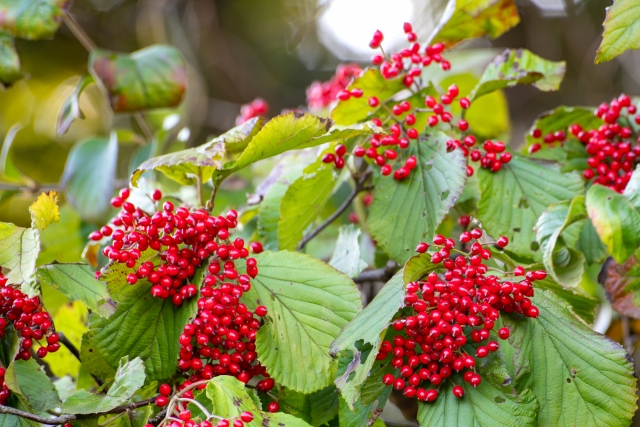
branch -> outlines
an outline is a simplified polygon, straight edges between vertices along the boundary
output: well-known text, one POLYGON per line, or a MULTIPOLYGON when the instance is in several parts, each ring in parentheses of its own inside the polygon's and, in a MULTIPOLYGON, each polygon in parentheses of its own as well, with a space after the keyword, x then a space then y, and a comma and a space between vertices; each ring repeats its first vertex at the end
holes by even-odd
POLYGON ((92 418, 99 415, 110 414, 117 414, 137 409, 141 407, 146 406, 154 402, 157 396, 151 398, 116 407, 108 411, 100 412, 93 414, 71 414, 48 418, 10 407, 2 405, 0 405, 0 414, 8 414, 13 415, 47 425, 62 425, 69 422, 86 418, 92 418))
POLYGON ((377 408, 373 412, 372 417, 368 420, 367 425, 369 427, 371 427, 376 421, 383 411, 383 408, 379 408, 381 407, 377 408))
POLYGON ((390 261, 382 268, 362 271, 360 275, 353 279, 355 283, 378 282, 386 282, 398 271, 400 266, 394 261, 390 261))
POLYGON ((303 249, 306 244, 321 232, 344 212, 348 208, 359 193, 363 191, 370 190, 371 188, 363 185, 370 174, 370 171, 366 171, 360 178, 355 180, 356 184, 352 192, 339 208, 314 230, 302 239, 298 245, 297 250, 303 249))

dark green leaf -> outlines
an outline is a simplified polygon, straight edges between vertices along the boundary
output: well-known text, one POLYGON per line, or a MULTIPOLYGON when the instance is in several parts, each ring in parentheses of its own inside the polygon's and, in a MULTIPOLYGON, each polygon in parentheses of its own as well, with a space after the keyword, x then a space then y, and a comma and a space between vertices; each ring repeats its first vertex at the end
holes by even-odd
POLYGON ((495 427, 499 426, 510 427, 533 427, 546 424, 536 424, 536 417, 539 407, 536 397, 529 389, 519 395, 505 394, 485 380, 475 389, 467 383, 461 381, 465 394, 463 398, 456 398, 452 392, 453 385, 449 383, 442 387, 439 395, 434 403, 418 403, 418 421, 422 427, 495 427))
POLYGON ((604 27, 603 40, 597 52, 595 60, 596 64, 608 61, 620 55, 627 50, 640 48, 640 4, 634 0, 615 0, 612 6, 608 7, 605 20, 603 24, 604 27))
POLYGON ((17 52, 14 39, 8 35, 0 34, 0 87, 5 88, 9 86, 22 78, 20 59, 17 52))
POLYGON ((60 403, 57 392, 41 366, 33 359, 27 361, 23 360, 17 360, 13 361, 6 371, 5 378, 5 383, 10 390, 18 395, 31 410, 37 413, 43 412, 58 407, 60 403))
POLYGON ((358 401, 353 409, 348 406, 344 399, 340 398, 339 401, 339 413, 340 427, 359 427, 366 426, 369 420, 373 415, 373 411, 382 412, 391 391, 391 387, 387 387, 384 391, 382 395, 374 402, 368 405, 366 405, 358 401))
POLYGON ((536 239, 541 246, 542 252, 542 260, 546 270, 550 273, 557 282, 568 287, 574 287, 580 283, 584 269, 584 255, 575 249, 584 223, 587 218, 584 195, 579 195, 571 201, 563 201, 549 206, 547 210, 541 215, 535 227, 536 231, 536 239))
POLYGON ((286 251, 274 252, 267 251, 256 256, 260 274, 254 279, 251 291, 245 295, 244 301, 250 309, 262 304, 268 308, 266 324, 260 328, 256 341, 256 349, 261 363, 278 383, 292 390, 308 393, 327 387, 332 381, 331 357, 328 348, 340 331, 361 309, 360 294, 351 279, 321 261, 304 254, 286 251))
POLYGON ((446 142, 449 138, 443 133, 422 138, 411 144, 408 151, 417 158, 417 165, 408 178, 402 181, 398 181, 389 177, 381 177, 377 180, 373 204, 368 219, 369 230, 379 246, 387 252, 389 256, 399 262, 404 262, 412 255, 418 243, 429 239, 433 236, 438 225, 463 191, 466 179, 466 160, 459 149, 447 153, 446 142))
POLYGON ((359 98, 352 97, 345 101, 339 101, 331 113, 331 117, 338 125, 351 125, 365 120, 373 114, 379 107, 373 108, 369 106, 369 98, 376 96, 381 104, 388 100, 405 88, 402 78, 386 80, 378 69, 366 69, 360 77, 355 78, 348 88, 351 89, 357 88, 363 90, 363 95, 359 98))
POLYGON ((115 312, 115 303, 111 300, 105 284, 95 278, 94 273, 88 265, 78 264, 56 264, 41 266, 37 272, 37 276, 41 283, 45 283, 64 294, 70 301, 74 301, 78 300, 85 304, 89 309, 104 317, 108 317, 115 312))
POLYGON ((431 37, 430 44, 437 42, 443 42, 448 46, 452 46, 466 39, 487 36, 493 39, 498 37, 520 22, 517 8, 514 0, 483 0, 463 1, 449 0, 449 3, 439 23, 431 37))
POLYGON ((478 205, 478 218, 489 235, 496 237, 504 235, 510 239, 508 250, 526 259, 541 260, 541 252, 534 238, 533 229, 539 217, 551 204, 566 200, 570 200, 584 191, 582 178, 577 173, 565 174, 560 173, 557 167, 545 167, 515 155, 513 160, 495 174, 481 167, 478 174, 481 196, 478 205))
POLYGON ((93 78, 89 76, 84 76, 79 79, 73 92, 64 102, 60 110, 56 126, 56 133, 58 137, 64 135, 68 130, 74 121, 79 118, 84 119, 84 115, 80 109, 80 95, 87 86, 94 82, 93 78))
POLYGON ((0 223, 0 265, 4 268, 9 270, 5 276, 8 280, 8 284, 21 285, 21 291, 32 297, 38 294, 38 287, 35 278, 36 261, 39 253, 39 237, 37 231, 33 229, 26 229, 7 223, 0 223))
POLYGON ((512 331, 511 342, 517 350, 514 357, 514 362, 518 376, 518 389, 531 388, 539 401, 538 426, 569 426, 593 427, 600 426, 629 426, 636 409, 636 382, 633 365, 623 348, 617 343, 593 331, 574 316, 566 306, 551 291, 537 290, 531 302, 538 307, 540 314, 537 319, 508 317, 503 320, 512 331))
POLYGON ((525 49, 514 50, 508 49, 495 58, 492 63, 487 66, 480 81, 471 95, 472 100, 497 90, 518 85, 532 85, 543 91, 549 91, 558 90, 565 73, 566 65, 565 61, 555 62, 546 60, 525 49))
POLYGON ((80 142, 72 148, 66 163, 61 182, 66 191, 67 200, 80 214, 86 220, 99 223, 103 221, 110 208, 110 200, 113 190, 118 152, 118 143, 115 133, 112 133, 110 138, 91 138, 80 142))
POLYGON ((580 235, 577 248, 584 254, 586 262, 589 265, 603 262, 608 255, 607 249, 598 235, 590 219, 585 221, 585 222, 580 235))
POLYGON ((116 312, 107 319, 94 315, 90 315, 89 330, 83 337, 81 352, 83 367, 100 378, 109 378, 114 376, 122 357, 141 358, 145 365, 147 379, 151 381, 169 378, 176 371, 179 352, 179 344, 178 339, 185 325, 196 312, 196 299, 192 298, 184 302, 181 306, 176 308, 170 299, 162 300, 151 295, 148 284, 141 282, 120 290, 116 312))
POLYGON ((107 93, 112 107, 115 112, 128 112, 156 108, 176 107, 180 104, 186 91, 187 77, 187 69, 185 61, 179 51, 174 47, 166 45, 154 45, 129 54, 121 54, 97 49, 92 52, 89 63, 89 69, 96 80, 104 89, 107 93))
POLYGON ((67 0, 2 0, 0 3, 0 14, 3 18, 0 22, 0 31, 7 33, 15 37, 33 40, 48 39, 52 38, 62 22, 63 16, 71 5, 71 1, 67 0))
POLYGON ((73 395, 69 396, 62 406, 63 413, 78 414, 93 414, 102 412, 106 412, 126 402, 133 396, 136 391, 142 387, 145 381, 145 369, 144 364, 140 358, 136 358, 131 361, 125 356, 120 362, 114 381, 105 395, 90 393, 83 389, 76 391, 73 395))

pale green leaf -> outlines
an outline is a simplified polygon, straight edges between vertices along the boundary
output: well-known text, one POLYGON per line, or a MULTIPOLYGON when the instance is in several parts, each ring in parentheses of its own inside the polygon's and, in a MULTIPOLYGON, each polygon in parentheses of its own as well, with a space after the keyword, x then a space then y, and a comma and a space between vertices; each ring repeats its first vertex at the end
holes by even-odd
POLYGON ((559 62, 549 61, 538 56, 525 49, 507 49, 493 60, 485 69, 481 79, 471 95, 472 100, 497 90, 518 85, 532 85, 543 91, 549 91, 558 90, 565 73, 566 65, 564 61, 559 62))
POLYGON ((631 49, 636 49, 640 48, 640 4, 634 0, 615 0, 612 6, 607 8, 606 17, 603 25, 604 27, 603 40, 597 52, 595 60, 596 64, 608 61, 631 49))
POLYGON ((541 215, 535 227, 536 233, 536 239, 541 246, 543 263, 547 272, 551 273, 554 279, 562 285, 569 287, 577 286, 581 281, 584 270, 584 255, 575 249, 584 223, 587 218, 584 195, 575 197, 571 202, 563 201, 549 206, 547 210, 541 215))
POLYGON ((289 427, 310 427, 308 423, 291 415, 280 412, 270 413, 261 411, 254 401, 249 395, 242 382, 231 376, 219 376, 214 378, 207 384, 206 391, 206 395, 213 404, 213 414, 226 418, 233 418, 238 417, 243 411, 249 411, 254 415, 254 419, 250 422, 244 424, 248 427, 264 427, 268 426, 289 427))
POLYGON ((21 285, 21 291, 32 297, 38 294, 38 287, 35 278, 36 261, 39 253, 39 239, 38 232, 33 229, 26 229, 7 223, 0 223, 0 265, 5 269, 9 270, 5 275, 9 284, 21 285))
POLYGON ((443 134, 429 136, 412 143, 408 149, 409 153, 417 158, 417 165, 408 178, 401 181, 380 177, 377 182, 373 202, 368 220, 369 230, 379 246, 392 258, 399 262, 404 262, 412 255, 418 243, 429 239, 433 236, 438 225, 463 191, 466 180, 466 160, 459 149, 447 153, 446 142, 449 138, 443 134))
POLYGON ((65 189, 68 203, 72 205, 85 220, 101 223, 111 207, 110 200, 113 190, 118 154, 118 142, 115 133, 112 133, 110 138, 92 138, 81 141, 73 147, 67 160, 61 182, 65 189))
POLYGON ((481 195, 478 205, 478 218, 489 235, 496 237, 504 235, 510 239, 508 250, 526 259, 541 260, 540 246, 535 242, 533 229, 540 215, 552 204, 565 200, 570 200, 584 191, 583 179, 577 173, 561 174, 556 166, 545 167, 515 155, 513 160, 495 174, 483 168, 478 169, 479 186, 481 195))
POLYGON ((116 307, 114 302, 110 298, 106 285, 100 281, 96 279, 94 273, 88 265, 78 264, 63 264, 55 263, 40 267, 37 272, 37 276, 41 283, 46 283, 55 289, 63 293, 70 301, 74 301, 78 300, 85 304, 90 310, 104 317, 108 317, 115 312, 116 307))
POLYGON ((350 277, 356 277, 367 267, 367 263, 361 259, 360 254, 359 237, 362 231, 353 224, 340 227, 339 233, 335 249, 329 264, 350 277))
POLYGON ((32 358, 27 361, 23 360, 14 360, 7 369, 5 376, 5 383, 10 390, 18 395, 31 410, 37 413, 43 412, 58 407, 60 403, 57 393, 52 383, 45 373, 42 367, 32 358))
POLYGON ((91 76, 83 76, 78 81, 74 90, 68 98, 64 102, 60 110, 56 124, 56 133, 59 138, 67 132, 74 121, 79 118, 84 120, 85 116, 80 109, 80 96, 84 89, 92 83, 95 82, 91 76))
POLYGON ((63 413, 78 414, 94 414, 108 411, 128 401, 138 389, 143 386, 145 379, 145 368, 143 362, 139 357, 129 361, 127 356, 120 360, 120 364, 116 372, 113 384, 110 387, 106 395, 94 394, 82 389, 69 396, 62 406, 63 413))
POLYGON ((279 384, 296 391, 308 393, 327 387, 332 381, 332 359, 329 353, 329 347, 340 331, 361 309, 360 295, 354 283, 347 276, 321 261, 304 254, 286 251, 276 252, 264 252, 255 256, 258 263, 259 274, 253 281, 252 289, 243 298, 250 310, 260 304, 267 307, 266 323, 257 333, 256 350, 261 363, 279 384))
POLYGON ((539 402, 538 425, 565 427, 573 426, 590 427, 603 426, 618 427, 629 426, 636 409, 636 382, 633 365, 621 345, 593 331, 574 316, 566 306, 551 292, 537 289, 531 303, 538 307, 540 314, 538 319, 505 317, 504 322, 512 331, 511 342, 517 350, 514 356, 514 362, 518 378, 518 389, 531 388, 539 402))

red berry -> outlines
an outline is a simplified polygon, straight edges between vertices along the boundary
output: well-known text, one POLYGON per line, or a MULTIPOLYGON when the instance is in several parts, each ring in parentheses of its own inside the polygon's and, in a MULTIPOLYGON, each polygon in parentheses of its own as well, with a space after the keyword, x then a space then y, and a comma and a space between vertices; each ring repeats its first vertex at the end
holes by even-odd
POLYGON ((268 404, 267 409, 268 412, 273 413, 277 412, 279 409, 279 403, 274 401, 268 404))
POLYGON ((455 397, 460 398, 462 398, 464 395, 464 391, 463 387, 457 385, 453 387, 452 391, 455 397))
POLYGON ((500 236, 496 243, 500 248, 502 248, 506 247, 509 243, 509 239, 505 236, 500 236))
POLYGON ((510 335, 510 331, 508 328, 504 327, 498 330, 498 337, 504 340, 508 339, 510 335))
POLYGON ((244 411, 240 416, 241 420, 248 423, 249 422, 250 422, 254 419, 254 415, 250 412, 248 411, 244 411))

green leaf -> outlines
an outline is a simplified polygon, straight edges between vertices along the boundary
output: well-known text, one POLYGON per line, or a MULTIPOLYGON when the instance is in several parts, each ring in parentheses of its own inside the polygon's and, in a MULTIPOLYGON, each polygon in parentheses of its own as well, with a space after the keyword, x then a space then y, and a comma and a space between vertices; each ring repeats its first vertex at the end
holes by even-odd
POLYGON ((367 267, 367 263, 363 261, 360 257, 359 237, 362 231, 353 224, 349 224, 340 227, 339 233, 335 249, 329 264, 350 277, 356 277, 367 267))
POLYGON ((54 387, 42 368, 33 358, 27 361, 23 360, 14 360, 7 369, 5 376, 5 383, 10 390, 15 393, 36 413, 44 412, 59 406, 60 402, 54 387))
POLYGON ((84 119, 84 115, 80 109, 80 96, 86 87, 93 83, 94 79, 90 76, 84 76, 79 79, 73 92, 64 102, 60 110, 56 124, 56 133, 59 138, 67 132, 74 121, 79 118, 84 119))
POLYGON ((107 319, 94 315, 90 315, 89 330, 83 337, 81 352, 83 366, 93 374, 101 378, 108 378, 114 376, 122 357, 142 358, 146 369, 146 376, 149 381, 166 379, 173 375, 177 368, 176 361, 179 355, 179 345, 178 338, 189 319, 196 313, 196 299, 192 298, 186 301, 179 307, 175 307, 170 299, 164 300, 154 297, 150 294, 148 284, 140 282, 134 286, 129 286, 120 291, 116 311, 107 319))
POLYGON ((32 297, 38 294, 38 287, 35 278, 36 261, 38 256, 39 248, 39 239, 38 232, 33 229, 26 229, 7 223, 0 223, 0 265, 9 271, 5 276, 8 280, 8 284, 21 285, 21 291, 32 297))
POLYGON ((358 401, 355 405, 353 409, 348 406, 344 399, 340 398, 339 401, 339 415, 340 427, 360 427, 368 425, 368 421, 373 414, 372 411, 382 412, 391 391, 391 387, 388 387, 376 401, 368 405, 366 405, 358 401))
POLYGON ((579 195, 571 201, 563 201, 549 206, 547 210, 541 215, 535 227, 536 233, 536 239, 541 246, 542 252, 542 260, 546 270, 550 273, 557 282, 568 287, 575 287, 580 283, 584 270, 584 255, 575 248, 579 239, 581 230, 587 216, 584 195, 579 195))
POLYGON ((42 231, 52 224, 60 222, 60 212, 58 206, 58 194, 54 190, 49 192, 41 193, 36 200, 30 205, 29 209, 32 221, 32 228, 42 231))
POLYGON ((617 343, 593 331, 575 317, 565 305, 551 291, 537 290, 531 302, 538 307, 540 314, 538 319, 505 317, 504 322, 512 331, 511 342, 517 350, 514 356, 514 363, 519 376, 517 384, 519 388, 531 388, 539 401, 538 426, 572 426, 591 427, 607 425, 613 427, 629 426, 636 409, 636 382, 633 365, 623 348, 617 343))
POLYGON ((65 189, 68 203, 72 205, 85 220, 100 223, 108 212, 110 208, 110 199, 112 195, 118 155, 118 145, 116 134, 112 133, 109 139, 103 138, 92 138, 81 141, 72 148, 66 163, 61 182, 65 189))
MULTIPOLYGON (((22 417, 6 414, 0 414, 0 427, 39 427, 43 425, 22 417)), ((28 412, 30 412, 31 408, 24 404, 14 395, 12 395, 7 403, 7 406, 14 407, 17 409, 28 412)))
MULTIPOLYGON (((291 184, 297 180, 302 175, 304 168, 308 165, 307 156, 296 153, 288 156, 280 162, 276 164, 269 175, 260 185, 255 192, 266 192, 260 205, 259 210, 257 230, 259 236, 266 250, 278 250, 278 225, 280 218, 280 209, 284 195, 291 184)), ((303 150, 300 154, 306 153, 303 150)))
POLYGON ((460 381, 465 393, 463 398, 456 398, 452 392, 453 385, 449 383, 442 387, 435 402, 431 403, 418 402, 418 421, 421 427, 493 427, 497 426, 512 427, 533 427, 546 424, 536 424, 536 417, 539 407, 536 397, 529 389, 518 395, 505 394, 485 380, 476 389, 467 383, 460 381))
POLYGON ((590 219, 588 219, 584 224, 578 241, 577 248, 580 252, 582 252, 588 265, 599 263, 603 262, 608 255, 607 249, 606 247, 598 235, 590 219))
POLYGON ((448 46, 452 46, 466 39, 487 36, 493 39, 498 37, 520 22, 515 0, 450 0, 441 19, 430 38, 429 44, 441 42, 448 46))
POLYGON ((186 90, 187 76, 187 69, 185 61, 179 51, 174 47, 166 45, 153 45, 129 54, 118 53, 97 49, 92 52, 89 61, 89 70, 97 82, 108 94, 112 109, 116 112, 129 112, 157 108, 176 107, 181 103, 186 90))
POLYGON ((481 79, 471 95, 472 100, 497 90, 518 85, 532 85, 542 91, 553 91, 558 89, 565 73, 566 65, 564 61, 559 62, 549 61, 538 56, 525 49, 507 49, 493 60, 485 69, 481 79))
POLYGON ((333 165, 321 162, 321 156, 317 161, 306 167, 301 176, 294 181, 287 189, 282 199, 280 207, 280 218, 278 222, 278 241, 280 250, 295 250, 303 237, 303 232, 312 224, 324 207, 330 196, 337 178, 333 165))
POLYGON ((0 87, 5 88, 9 87, 9 86, 22 78, 20 59, 16 48, 15 41, 12 37, 4 34, 0 34, 0 87))
POLYGON ((612 6, 607 8, 606 17, 603 25, 604 27, 603 40, 596 54, 595 63, 598 64, 608 61, 620 55, 627 50, 640 48, 640 4, 633 0, 615 0, 612 6))
MULTIPOLYGON (((596 129, 605 122, 594 114, 592 107, 572 107, 560 106, 553 110, 544 113, 538 117, 525 136, 526 143, 524 149, 526 151, 531 144, 538 143, 543 144, 542 138, 534 138, 532 135, 533 130, 540 129, 542 136, 559 131, 566 131, 571 124, 578 124, 585 130, 591 130, 596 129)), ((539 151, 538 153, 543 153, 549 150, 548 148, 539 151)))
POLYGON ((640 245, 640 201, 633 197, 635 186, 632 181, 640 181, 640 169, 636 169, 633 173, 624 195, 604 186, 595 184, 591 186, 587 193, 586 202, 587 211, 595 229, 611 255, 619 263, 624 263, 635 251, 640 245))
POLYGON ((261 327, 257 334, 256 345, 259 360, 277 382, 290 389, 304 393, 308 393, 327 387, 333 379, 329 347, 340 331, 361 309, 360 294, 351 279, 319 260, 304 254, 286 251, 276 252, 264 252, 256 256, 260 274, 253 280, 251 291, 245 295, 244 301, 250 309, 262 304, 268 309, 266 324, 261 327))
POLYGON ((580 317, 587 323, 593 323, 594 319, 594 312, 596 307, 599 303, 599 300, 590 296, 585 295, 576 289, 564 288, 553 280, 549 275, 547 278, 534 282, 534 289, 541 289, 550 291, 570 305, 573 313, 580 317))
POLYGON ((209 381, 206 388, 206 394, 213 404, 213 408, 212 413, 225 418, 233 418, 238 417, 243 411, 249 411, 254 415, 254 419, 250 422, 244 424, 248 427, 262 427, 267 426, 292 427, 310 427, 308 423, 291 415, 280 412, 270 413, 261 411, 254 401, 248 394, 243 383, 231 376, 218 376, 209 381))
POLYGON ((103 317, 108 317, 114 313, 116 308, 115 303, 111 300, 105 284, 95 278, 94 273, 88 265, 80 264, 63 264, 55 263, 40 267, 37 272, 37 276, 41 283, 45 283, 64 294, 70 301, 74 301, 78 300, 85 304, 89 309, 103 317))
POLYGON ((339 394, 334 386, 331 386, 309 395, 309 399, 311 420, 310 424, 317 427, 325 424, 332 420, 338 413, 339 403, 339 394))
POLYGON ((481 167, 478 171, 479 186, 481 195, 478 204, 478 218, 489 235, 496 237, 504 235, 510 239, 508 250, 526 259, 541 260, 541 252, 534 238, 533 229, 539 217, 551 204, 566 200, 570 200, 584 191, 582 178, 577 173, 565 174, 560 173, 557 167, 545 167, 515 155, 513 160, 495 174, 481 167))
POLYGON ((63 413, 80 414, 94 414, 108 411, 128 401, 138 389, 142 387, 145 381, 145 367, 143 362, 139 357, 129 361, 127 357, 123 357, 120 362, 115 378, 106 395, 94 394, 82 389, 77 391, 66 400, 62 406, 63 413))
POLYGON ((53 37, 62 22, 63 16, 71 6, 71 2, 67 0, 2 0, 0 3, 0 14, 3 18, 0 24, 0 31, 11 35, 15 37, 32 40, 49 39, 53 37))
POLYGON ((412 255, 417 244, 432 237, 441 221, 463 191, 466 180, 466 160, 459 149, 448 153, 446 147, 447 136, 441 133, 423 138, 411 144, 407 151, 417 158, 417 165, 408 178, 402 181, 381 177, 377 180, 373 204, 368 219, 369 230, 380 247, 398 262, 404 262, 412 255))
POLYGON ((144 427, 152 414, 153 410, 151 405, 148 405, 133 411, 128 411, 125 415, 118 417, 112 424, 108 424, 112 427, 144 427))
POLYGON ((131 185, 137 187, 139 178, 145 171, 154 170, 160 171, 173 180, 183 185, 194 185, 197 179, 204 183, 211 179, 215 171, 223 168, 224 159, 226 154, 248 144, 262 126, 264 120, 260 118, 254 118, 209 141, 201 146, 167 154, 144 161, 134 171, 131 176, 131 185))
POLYGON ((363 90, 363 95, 359 98, 352 97, 345 101, 339 101, 331 113, 331 117, 338 125, 351 125, 365 120, 378 110, 379 107, 375 108, 370 107, 368 103, 370 98, 374 96, 378 98, 381 104, 387 101, 397 93, 405 89, 403 79, 399 78, 386 80, 378 69, 373 68, 366 69, 360 77, 356 77, 347 89, 352 89, 357 88, 363 90))

